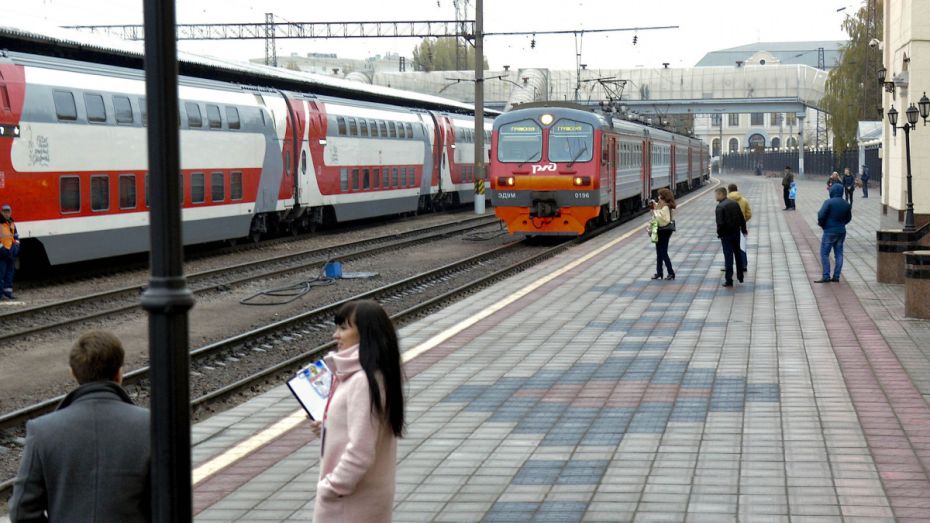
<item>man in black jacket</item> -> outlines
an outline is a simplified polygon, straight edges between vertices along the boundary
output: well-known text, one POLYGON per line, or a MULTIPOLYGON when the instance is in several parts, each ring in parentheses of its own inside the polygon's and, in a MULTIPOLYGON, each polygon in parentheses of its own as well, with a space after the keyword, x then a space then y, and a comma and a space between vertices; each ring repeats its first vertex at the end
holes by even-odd
POLYGON ((718 204, 715 210, 717 229, 717 235, 721 242, 725 259, 725 278, 724 287, 733 287, 733 266, 735 258, 737 277, 738 281, 742 283, 744 279, 744 269, 742 257, 738 255, 740 247, 740 234, 748 234, 745 219, 738 203, 727 198, 727 189, 719 186, 715 191, 715 196, 718 204))
POLYGON ((92 331, 81 336, 70 352, 71 372, 80 385, 66 397, 56 411, 28 422, 25 447, 9 506, 11 523, 35 522, 147 523, 150 519, 150 457, 149 412, 134 405, 128 395, 121 387, 124 351, 119 340, 108 332, 92 331))

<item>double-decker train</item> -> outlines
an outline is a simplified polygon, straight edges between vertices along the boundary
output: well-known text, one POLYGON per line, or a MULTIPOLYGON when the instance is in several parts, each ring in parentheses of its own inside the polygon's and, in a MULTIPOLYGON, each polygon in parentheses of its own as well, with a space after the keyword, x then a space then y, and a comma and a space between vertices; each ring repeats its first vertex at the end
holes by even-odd
MULTIPOLYGON (((184 76, 179 79, 183 241, 187 244, 251 237, 256 239, 269 231, 305 231, 322 224, 425 210, 473 201, 473 116, 315 94, 184 76)), ((149 250, 145 83, 143 70, 19 52, 0 52, 0 202, 13 205, 24 256, 56 265, 149 250)), ((491 125, 484 131, 489 145, 491 125)))
POLYGON ((584 106, 567 103, 526 104, 495 118, 490 163, 491 198, 497 215, 505 222, 509 232, 530 235, 581 235, 594 224, 615 220, 622 214, 636 212, 664 186, 678 193, 700 185, 707 175, 706 149, 700 140, 593 112, 584 106))

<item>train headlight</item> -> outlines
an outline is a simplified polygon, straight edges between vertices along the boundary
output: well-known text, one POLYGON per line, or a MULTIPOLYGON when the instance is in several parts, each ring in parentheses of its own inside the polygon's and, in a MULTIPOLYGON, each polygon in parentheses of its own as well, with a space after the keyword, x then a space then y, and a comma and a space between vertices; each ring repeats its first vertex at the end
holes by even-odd
POLYGON ((513 187, 515 184, 515 178, 513 177, 501 177, 499 178, 498 179, 498 184, 499 186, 508 187, 513 187))
POLYGON ((551 125, 554 119, 553 115, 549 114, 542 114, 540 117, 540 121, 544 126, 548 126, 551 125))
POLYGON ((573 184, 576 186, 588 186, 591 182, 591 178, 588 176, 577 176, 573 178, 573 184))

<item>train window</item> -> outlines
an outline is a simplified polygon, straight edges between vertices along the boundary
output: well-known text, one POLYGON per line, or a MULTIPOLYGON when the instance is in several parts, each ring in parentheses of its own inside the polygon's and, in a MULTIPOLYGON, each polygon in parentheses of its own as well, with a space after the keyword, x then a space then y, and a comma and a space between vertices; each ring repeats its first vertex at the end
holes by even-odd
POLYGON ((392 168, 392 184, 391 182, 392 187, 399 187, 400 182, 399 179, 399 174, 398 169, 399 168, 396 167, 392 168))
POLYGON ((388 127, 389 135, 392 139, 397 137, 396 127, 395 126, 395 122, 391 121, 393 122, 388 122, 388 127))
POLYGON ((110 206, 109 197, 109 176, 105 175, 96 175, 91 177, 91 209, 94 211, 104 211, 108 210, 110 206))
POLYGON ((243 174, 240 172, 232 172, 230 176, 230 199, 234 201, 243 199, 243 174))
POLYGON ((84 96, 85 105, 88 121, 100 123, 107 121, 106 111, 102 95, 90 93, 85 93, 84 96))
POLYGON ((225 111, 229 129, 240 129, 241 125, 239 113, 237 107, 232 107, 226 106, 225 111))
POLYGON ((379 119, 378 123, 381 137, 388 137, 387 125, 385 121, 379 119))
POLYGON ((412 124, 408 123, 405 123, 404 125, 406 129, 406 134, 408 139, 413 139, 414 137, 413 132, 413 128, 412 124))
POLYGON ((143 97, 138 99, 139 106, 142 119, 143 126, 147 126, 147 103, 146 98, 143 97))
POLYGON ((263 127, 267 126, 267 122, 265 112, 263 109, 258 109, 259 113, 262 124, 261 123, 262 127, 263 127))
POLYGON ((305 149, 301 154, 301 160, 300 169, 302 174, 306 174, 307 170, 307 154, 305 149))
POLYGON ((225 201, 225 174, 222 172, 215 172, 211 174, 211 202, 220 202, 225 201))
POLYGON ((218 105, 210 105, 206 105, 206 109, 208 124, 210 128, 215 129, 222 128, 222 120, 220 111, 218 105))
POLYGON ((369 136, 367 120, 363 119, 359 119, 359 124, 360 136, 364 137, 368 137, 369 136))
POLYGON ((349 135, 352 136, 358 136, 358 131, 357 122, 355 118, 348 118, 349 130, 349 135))
POLYGON ((344 168, 340 168, 340 190, 344 192, 348 191, 349 187, 348 172, 348 168, 342 167, 344 168))
POLYGON ((347 135, 347 128, 346 121, 344 117, 337 117, 338 135, 343 136, 347 135))
POLYGON ((136 208, 137 204, 136 193, 136 175, 130 174, 119 175, 119 203, 120 209, 131 209, 136 208))
POLYGON ((352 169, 352 191, 359 190, 360 186, 359 169, 355 168, 356 169, 352 169))
POLYGON ((190 102, 185 102, 185 109, 187 113, 188 120, 188 124, 190 128, 201 128, 203 124, 202 114, 200 108, 198 104, 190 102))
POLYGON ((129 124, 134 123, 134 117, 129 97, 119 96, 113 96, 113 103, 115 111, 115 115, 117 124, 129 124))
POLYGON ((372 137, 377 137, 379 136, 377 123, 375 120, 368 120, 368 126, 371 138, 372 137))
POLYGON ((370 172, 368 168, 362 170, 362 189, 367 190, 371 188, 370 172))
POLYGON ((205 203, 205 177, 204 173, 192 173, 191 176, 191 188, 190 186, 191 203, 205 203))
POLYGON ((372 183, 373 189, 384 188, 387 184, 382 184, 381 177, 381 170, 376 168, 377 169, 373 169, 372 183))
MULTIPOLYGON (((550 162, 587 162, 593 160, 593 142, 594 132, 592 125, 585 123, 568 119, 559 119, 551 128, 549 134, 549 149, 548 154, 550 162)), ((609 153, 606 146, 603 151, 605 160, 609 153)))
POLYGON ((76 176, 62 176, 60 179, 60 207, 61 213, 74 213, 79 212, 81 207, 80 184, 80 178, 76 176))
POLYGON ((542 149, 542 130, 534 120, 527 119, 503 125, 499 128, 498 141, 498 161, 516 163, 537 161, 541 159, 542 149))
POLYGON ((398 122, 397 125, 397 130, 398 138, 402 139, 406 138, 405 129, 403 123, 398 122))

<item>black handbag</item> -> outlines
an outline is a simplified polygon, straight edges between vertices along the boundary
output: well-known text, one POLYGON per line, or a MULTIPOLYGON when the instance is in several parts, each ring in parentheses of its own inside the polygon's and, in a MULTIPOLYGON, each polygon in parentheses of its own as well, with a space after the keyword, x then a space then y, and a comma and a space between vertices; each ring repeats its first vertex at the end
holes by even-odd
POLYGON ((665 231, 672 232, 676 231, 676 225, 675 220, 671 220, 667 225, 658 227, 658 231, 665 231))

